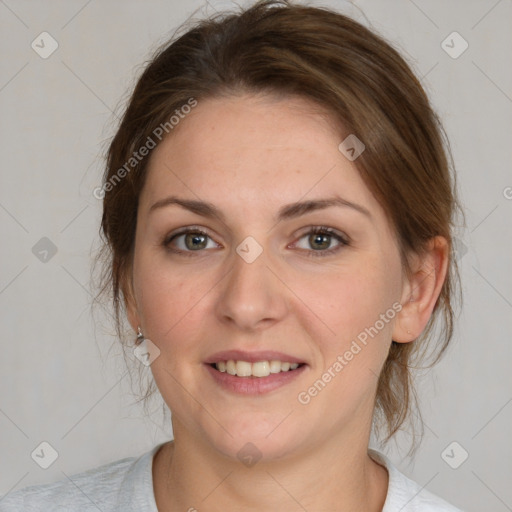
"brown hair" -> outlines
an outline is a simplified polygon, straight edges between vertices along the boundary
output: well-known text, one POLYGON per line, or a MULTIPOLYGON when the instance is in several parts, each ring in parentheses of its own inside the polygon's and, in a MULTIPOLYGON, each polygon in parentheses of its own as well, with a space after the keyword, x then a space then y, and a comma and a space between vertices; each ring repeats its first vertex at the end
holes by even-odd
POLYGON ((376 400, 375 426, 385 425, 388 440, 403 424, 415 402, 410 371, 415 362, 429 358, 433 365, 444 352, 452 336, 454 316, 452 308, 454 285, 459 281, 452 240, 455 209, 460 209, 456 196, 449 145, 441 125, 420 83, 399 53, 380 37, 349 17, 327 9, 292 4, 287 0, 263 0, 238 13, 226 13, 198 22, 184 34, 160 48, 145 68, 136 85, 119 127, 109 147, 104 182, 103 214, 101 226, 105 243, 101 257, 104 264, 100 295, 108 291, 112 294, 117 330, 119 336, 128 294, 135 234, 138 198, 143 187, 149 155, 127 169, 126 164, 138 149, 145 145, 156 129, 166 123, 177 109, 193 100, 247 93, 267 93, 283 97, 299 95, 318 105, 346 131, 339 140, 352 133, 365 143, 365 151, 354 162, 366 184, 387 213, 400 245, 404 267, 408 272, 407 255, 411 252, 420 253, 428 240, 439 234, 450 242, 450 267, 432 316, 420 338, 412 343, 393 343, 379 379, 376 400), (437 336, 431 336, 437 317, 443 322, 437 336))

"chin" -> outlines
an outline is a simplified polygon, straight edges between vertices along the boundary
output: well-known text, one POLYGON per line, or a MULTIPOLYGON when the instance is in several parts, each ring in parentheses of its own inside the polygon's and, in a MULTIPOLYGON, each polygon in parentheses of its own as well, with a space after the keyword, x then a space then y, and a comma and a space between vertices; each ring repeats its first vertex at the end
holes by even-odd
POLYGON ((217 418, 222 427, 216 424, 213 432, 204 432, 203 439, 208 439, 214 449, 231 459, 237 459, 248 467, 257 460, 261 462, 274 460, 282 458, 296 451, 299 447, 303 447, 308 437, 303 427, 295 423, 283 421, 288 413, 263 414, 253 413, 250 417, 242 418, 217 418))

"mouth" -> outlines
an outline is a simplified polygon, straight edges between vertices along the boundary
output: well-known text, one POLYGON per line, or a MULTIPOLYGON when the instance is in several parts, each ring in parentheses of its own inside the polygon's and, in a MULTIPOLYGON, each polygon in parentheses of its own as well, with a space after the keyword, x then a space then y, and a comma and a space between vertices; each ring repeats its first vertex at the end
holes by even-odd
POLYGON ((241 360, 237 360, 229 359, 210 364, 211 367, 222 373, 226 373, 232 376, 243 378, 253 377, 256 378, 262 378, 270 376, 272 374, 278 374, 284 372, 288 372, 296 370, 304 365, 306 363, 300 363, 276 360, 267 360, 252 362, 241 360))
POLYGON ((250 352, 234 350, 217 353, 205 361, 205 367, 215 383, 222 389, 240 395, 260 395, 283 387, 295 380, 307 369, 308 365, 305 361, 291 355, 273 351, 250 352))

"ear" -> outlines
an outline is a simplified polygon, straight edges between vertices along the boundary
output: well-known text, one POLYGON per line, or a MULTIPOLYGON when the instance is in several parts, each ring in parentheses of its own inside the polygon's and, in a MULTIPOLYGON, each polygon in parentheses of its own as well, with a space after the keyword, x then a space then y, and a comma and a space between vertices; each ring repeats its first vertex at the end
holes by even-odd
POLYGON ((122 287, 122 291, 127 317, 128 321, 135 332, 137 332, 139 326, 141 325, 136 302, 133 288, 133 284, 131 278, 127 276, 124 280, 122 287))
POLYGON ((132 301, 125 301, 127 314, 127 318, 131 326, 137 334, 138 328, 140 325, 140 321, 137 314, 136 310, 133 305, 132 301))
POLYGON ((411 273, 404 281, 401 300, 402 308, 398 315, 394 326, 392 338, 394 342, 403 343, 410 342, 418 338, 425 328, 434 308, 446 277, 449 261, 449 245, 445 237, 439 236, 430 239, 422 253, 414 255, 410 263, 411 273))

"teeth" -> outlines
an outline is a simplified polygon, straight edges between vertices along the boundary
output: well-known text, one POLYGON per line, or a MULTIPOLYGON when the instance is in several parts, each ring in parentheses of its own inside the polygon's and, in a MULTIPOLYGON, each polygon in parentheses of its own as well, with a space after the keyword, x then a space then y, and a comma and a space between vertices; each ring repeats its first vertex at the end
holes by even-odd
POLYGON ((270 373, 279 373, 281 370, 281 362, 277 360, 273 360, 271 361, 270 362, 270 373))
POLYGON ((270 363, 267 361, 263 361, 261 362, 257 362, 252 364, 251 372, 253 376, 258 377, 265 377, 269 375, 270 375, 270 363))
POLYGON ((290 370, 294 370, 299 367, 299 363, 282 362, 277 360, 263 361, 252 363, 244 361, 239 361, 230 360, 226 361, 220 361, 214 365, 221 372, 226 372, 231 375, 235 375, 241 377, 248 377, 252 376, 257 377, 265 377, 275 373, 286 372, 290 370))
POLYGON ((244 377, 248 377, 252 375, 252 364, 248 362, 242 361, 237 361, 236 364, 236 375, 239 376, 244 377))
MULTIPOLYGON (((231 360, 230 360, 226 362, 226 370, 228 374, 232 375, 236 375, 236 365, 235 361, 231 360)), ((218 366, 217 369, 219 369, 218 366)))

